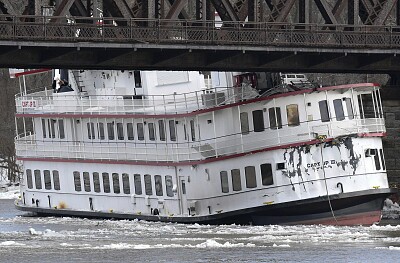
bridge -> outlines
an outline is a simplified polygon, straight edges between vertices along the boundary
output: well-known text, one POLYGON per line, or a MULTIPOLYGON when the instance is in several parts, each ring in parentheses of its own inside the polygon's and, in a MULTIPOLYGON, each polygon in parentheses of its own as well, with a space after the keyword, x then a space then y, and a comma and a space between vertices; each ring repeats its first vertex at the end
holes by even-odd
POLYGON ((357 73, 382 73, 397 74, 400 70, 400 1, 394 0, 263 0, 155 0, 151 1, 133 0, 24 0, 18 1, 0 0, 0 57, 0 66, 5 67, 30 68, 60 68, 99 69, 146 69, 252 71, 348 72, 357 73))

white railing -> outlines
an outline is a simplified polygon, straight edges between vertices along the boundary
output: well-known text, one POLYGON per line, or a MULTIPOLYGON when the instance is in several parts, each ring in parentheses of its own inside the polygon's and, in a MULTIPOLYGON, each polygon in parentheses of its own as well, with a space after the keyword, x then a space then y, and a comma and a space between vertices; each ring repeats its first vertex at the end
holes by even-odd
POLYGON ((56 93, 47 90, 28 95, 20 96, 16 96, 16 107, 17 113, 76 113, 87 114, 96 113, 119 114, 147 114, 151 115, 188 113, 194 111, 237 102, 253 98, 259 95, 256 91, 249 86, 241 87, 217 88, 206 89, 189 93, 162 95, 127 96, 115 95, 89 95, 73 91, 70 92, 56 93))
POLYGON ((112 140, 114 141, 94 141, 84 142, 57 140, 46 140, 40 139, 31 134, 24 134, 17 136, 16 141, 17 156, 24 157, 60 158, 77 159, 95 159, 100 160, 174 162, 191 161, 200 161, 205 159, 249 152, 276 146, 289 145, 293 143, 304 142, 327 136, 329 138, 353 134, 383 132, 385 132, 384 118, 360 119, 356 117, 354 119, 345 121, 334 121, 322 123, 320 120, 303 123, 299 126, 295 127, 291 127, 283 126, 282 129, 271 129, 267 128, 264 132, 251 132, 245 135, 239 134, 232 134, 215 138, 210 138, 192 142, 186 141, 182 142, 124 141, 112 140))

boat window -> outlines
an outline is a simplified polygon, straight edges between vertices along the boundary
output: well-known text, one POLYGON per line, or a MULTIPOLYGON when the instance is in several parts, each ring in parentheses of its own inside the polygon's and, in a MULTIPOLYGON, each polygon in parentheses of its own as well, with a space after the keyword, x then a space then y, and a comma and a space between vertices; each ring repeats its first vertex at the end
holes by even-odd
POLYGON ((345 98, 345 102, 347 110, 347 115, 349 119, 353 119, 354 118, 354 114, 353 109, 352 102, 350 98, 345 98))
POLYGON ((334 99, 333 102, 336 118, 337 121, 341 121, 345 119, 343 107, 342 100, 340 99, 334 99))
POLYGON ((134 174, 134 180, 135 194, 140 195, 142 194, 142 187, 141 178, 140 174, 134 174))
POLYGON ((249 130, 248 113, 246 112, 241 112, 240 115, 241 131, 242 135, 249 134, 249 130))
POLYGON ((169 124, 170 140, 172 141, 176 141, 176 133, 175 120, 169 120, 169 124))
POLYGON ((32 189, 33 188, 32 173, 31 169, 27 169, 26 171, 27 183, 29 189, 32 189))
POLYGON ((245 168, 246 187, 248 188, 253 188, 257 187, 256 175, 256 171, 254 166, 248 166, 246 167, 245 168))
POLYGON ((75 171, 73 172, 74 180, 75 191, 80 191, 82 190, 81 186, 80 173, 79 171, 75 171))
POLYGON ((360 112, 360 118, 364 119, 367 118, 376 118, 376 113, 374 109, 374 106, 373 97, 371 93, 369 94, 362 94, 358 95, 358 101, 360 112))
POLYGON ((55 138, 55 124, 56 120, 52 119, 50 119, 48 120, 49 132, 49 138, 52 137, 50 138, 55 138))
POLYGON ((184 139, 185 141, 188 140, 187 132, 186 128, 186 124, 183 124, 184 135, 184 139))
POLYGON ((330 117, 329 112, 328 105, 326 100, 321 100, 323 101, 319 101, 319 107, 320 111, 321 119, 322 122, 326 122, 330 121, 330 117))
POLYGON ((127 132, 128 140, 134 140, 134 136, 133 123, 127 123, 127 132))
POLYGON ((269 118, 270 126, 271 129, 281 129, 282 127, 281 109, 278 107, 273 107, 268 109, 269 118))
POLYGON ((162 179, 160 175, 155 175, 154 178, 155 183, 155 187, 156 195, 159 196, 163 196, 163 194, 162 179))
POLYGON ((385 162, 384 157, 383 149, 381 149, 379 150, 380 154, 380 155, 382 167, 383 170, 386 170, 385 162))
POLYGON ((267 163, 260 165, 261 171, 262 186, 263 185, 272 185, 273 183, 272 168, 271 164, 267 163))
POLYGON ((252 112, 253 122, 254 132, 263 132, 265 128, 264 125, 263 111, 261 110, 256 110, 252 112))
POLYGON ((136 70, 135 72, 134 70, 134 76, 135 86, 136 88, 140 88, 142 87, 141 78, 140 71, 136 70))
POLYGON ((110 183, 109 174, 107 173, 102 173, 103 184, 103 188, 105 193, 110 193, 110 183))
POLYGON ((118 140, 124 140, 124 134, 123 123, 117 123, 117 134, 118 140))
POLYGON ((130 194, 130 186, 129 175, 127 173, 123 173, 122 175, 123 189, 123 193, 126 194, 130 194))
POLYGON ((83 176, 84 188, 85 192, 89 192, 91 191, 91 187, 90 182, 89 172, 83 172, 83 176))
POLYGON ((233 191, 238 191, 242 190, 241 181, 240 173, 240 169, 232 169, 231 171, 232 183, 233 191))
POLYGON ((145 192, 146 195, 152 195, 152 191, 151 176, 149 174, 145 174, 144 176, 145 192))
POLYGON ((53 172, 53 179, 54 189, 56 190, 60 190, 60 187, 59 172, 56 170, 51 171, 53 172))
POLYGON ((159 136, 161 141, 165 141, 166 140, 165 129, 165 125, 164 120, 160 120, 158 121, 159 127, 159 136))
POLYGON ((138 136, 138 140, 144 140, 144 128, 143 123, 137 123, 137 130, 138 136))
POLYGON ((114 140, 115 137, 114 132, 114 122, 110 122, 112 123, 107 123, 108 139, 110 140, 114 140))
POLYGON ((181 183, 182 190, 182 194, 186 194, 186 185, 184 180, 182 180, 181 183))
POLYGON ((120 189, 119 174, 117 173, 112 173, 113 187, 114 194, 115 193, 120 193, 120 189))
POLYGON ((99 193, 100 191, 100 182, 99 173, 97 172, 93 172, 92 177, 93 175, 93 179, 94 191, 95 192, 99 193))
POLYGON ((380 161, 378 153, 378 151, 375 151, 376 155, 375 153, 374 158, 375 166, 376 170, 380 170, 381 168, 380 161))
POLYGON ((42 123, 42 130, 43 138, 46 138, 46 126, 45 119, 41 119, 42 123))
POLYGON ((59 138, 61 139, 65 139, 64 123, 65 122, 61 119, 59 119, 58 122, 59 134, 59 138))
POLYGON ((190 124, 191 136, 191 140, 194 141, 196 140, 195 126, 195 122, 194 120, 190 120, 190 124))
POLYGON ((94 124, 93 122, 89 122, 91 123, 87 123, 88 139, 95 139, 95 135, 94 124))
POLYGON ((148 123, 149 135, 149 140, 150 140, 154 141, 156 136, 155 134, 155 130, 154 123, 148 123))
POLYGON ((295 78, 297 76, 293 75, 287 75, 287 78, 295 78))
POLYGON ((50 172, 49 170, 45 170, 43 171, 44 175, 44 179, 45 189, 50 190, 52 189, 51 180, 50 172))
POLYGON ((105 139, 104 124, 105 123, 100 123, 102 122, 98 123, 98 136, 100 140, 104 140, 105 139))
POLYGON ((228 175, 227 171, 221 171, 220 173, 221 185, 222 191, 223 193, 227 193, 229 192, 228 175))
POLYGON ((286 106, 287 116, 288 126, 296 126, 300 125, 299 114, 298 109, 298 105, 296 104, 291 104, 286 106))
POLYGON ((296 75, 296 78, 299 78, 304 79, 306 77, 303 75, 296 75))
POLYGON ((41 171, 39 170, 34 170, 35 183, 36 189, 42 189, 41 176, 41 171))
POLYGON ((168 197, 172 197, 174 196, 173 191, 173 185, 172 176, 168 175, 165 177, 166 193, 168 197))

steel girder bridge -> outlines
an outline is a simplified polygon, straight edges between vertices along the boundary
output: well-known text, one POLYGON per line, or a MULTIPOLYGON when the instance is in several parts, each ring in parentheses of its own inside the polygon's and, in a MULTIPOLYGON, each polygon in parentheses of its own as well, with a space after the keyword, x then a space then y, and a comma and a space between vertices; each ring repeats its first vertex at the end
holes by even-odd
POLYGON ((397 74, 400 70, 399 52, 400 42, 400 1, 395 0, 196 0, 21 0, 0 0, 0 66, 33 68, 44 67, 84 68, 103 69, 107 68, 126 69, 164 69, 282 71, 322 72, 365 72, 397 74))

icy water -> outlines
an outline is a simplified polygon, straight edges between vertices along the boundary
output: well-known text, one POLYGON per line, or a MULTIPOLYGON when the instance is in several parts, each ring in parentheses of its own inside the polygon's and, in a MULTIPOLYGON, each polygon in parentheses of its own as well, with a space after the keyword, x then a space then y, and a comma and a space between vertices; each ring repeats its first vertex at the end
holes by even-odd
POLYGON ((50 262, 54 263, 73 262, 211 262, 333 262, 400 262, 400 226, 383 225, 367 227, 298 226, 248 226, 228 225, 220 226, 172 224, 166 223, 153 223, 141 221, 121 221, 80 219, 76 218, 30 217, 14 209, 12 200, 0 200, 0 263, 13 262, 50 262))

